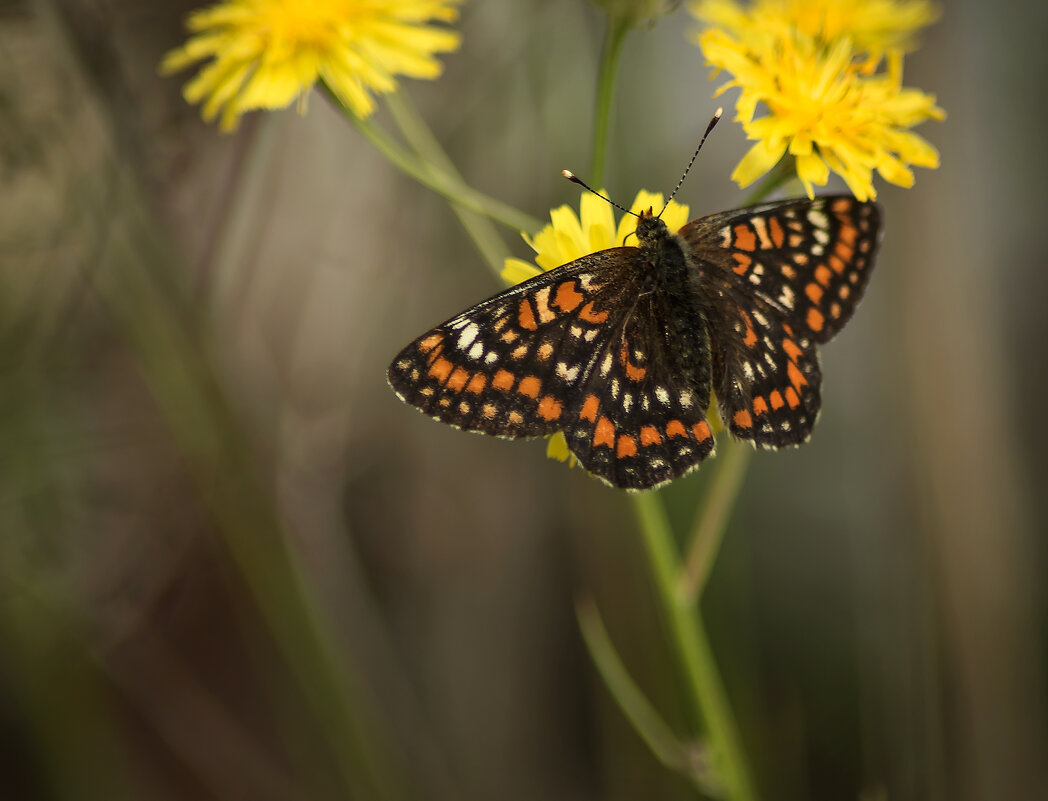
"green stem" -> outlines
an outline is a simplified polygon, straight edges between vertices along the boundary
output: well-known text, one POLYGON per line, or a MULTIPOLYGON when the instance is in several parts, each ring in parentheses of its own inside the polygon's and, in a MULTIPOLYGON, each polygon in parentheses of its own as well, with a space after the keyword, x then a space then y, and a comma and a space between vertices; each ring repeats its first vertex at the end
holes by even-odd
POLYGON ((744 205, 751 205, 761 202, 790 179, 796 177, 795 166, 795 161, 792 156, 786 155, 769 171, 747 199, 744 205))
POLYGON ((635 514, 648 552, 659 601, 673 640, 678 650, 694 709, 706 728, 713 754, 713 771, 732 801, 752 801, 756 798, 737 728, 710 646, 698 607, 682 598, 678 589, 680 559, 663 505, 658 496, 652 493, 640 493, 632 497, 635 514))
POLYGON ((517 231, 537 232, 542 225, 538 220, 510 206, 465 185, 443 171, 421 163, 388 138, 386 134, 368 120, 362 120, 343 106, 329 91, 325 90, 332 103, 392 164, 406 174, 459 206, 499 222, 517 231))
MULTIPOLYGON (((395 123, 409 145, 423 162, 437 169, 462 184, 462 178, 449 157, 422 117, 404 92, 396 92, 385 96, 386 104, 395 123)), ((452 209, 482 256, 496 275, 500 275, 510 251, 488 218, 459 204, 452 200, 452 209)), ((531 233, 539 229, 535 227, 526 230, 531 233)))
POLYGON ((681 743, 633 680, 615 649, 592 598, 584 598, 576 602, 576 616, 588 651, 613 699, 656 758, 666 767, 688 776, 701 791, 710 792, 715 790, 709 772, 704 747, 681 743))
POLYGON ((622 45, 629 28, 628 24, 609 16, 598 77, 597 98, 594 122, 594 140, 593 157, 590 174, 587 178, 596 188, 603 185, 612 102, 614 95, 614 87, 622 45))
POLYGON ((753 450, 749 445, 735 441, 730 437, 725 437, 720 445, 718 454, 711 467, 710 485, 697 512, 686 554, 684 568, 679 577, 678 594, 684 604, 695 605, 701 596, 719 549, 736 500, 741 489, 753 450))

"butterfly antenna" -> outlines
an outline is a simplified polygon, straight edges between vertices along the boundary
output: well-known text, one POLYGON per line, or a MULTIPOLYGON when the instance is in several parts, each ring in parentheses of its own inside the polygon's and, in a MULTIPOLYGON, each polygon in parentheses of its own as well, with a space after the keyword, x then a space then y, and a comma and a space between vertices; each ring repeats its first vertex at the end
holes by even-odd
POLYGON ((639 218, 639 215, 631 211, 616 203, 609 198, 593 189, 575 175, 570 171, 565 169, 561 171, 562 176, 572 182, 581 186, 593 194, 603 199, 616 208, 626 213, 639 218))
POLYGON ((682 175, 659 215, 660 218, 681 187, 696 159, 701 148, 712 130, 719 121, 723 113, 723 108, 719 107, 715 112, 708 125, 692 157, 682 175))

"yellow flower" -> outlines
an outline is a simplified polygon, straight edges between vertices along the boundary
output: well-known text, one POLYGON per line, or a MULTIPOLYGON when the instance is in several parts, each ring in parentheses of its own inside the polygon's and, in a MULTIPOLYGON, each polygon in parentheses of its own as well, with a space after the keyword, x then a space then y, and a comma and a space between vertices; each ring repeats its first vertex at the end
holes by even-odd
POLYGON ((859 200, 874 199, 873 172, 877 171, 888 182, 907 187, 913 184, 912 166, 936 168, 940 160, 936 149, 908 129, 924 120, 945 118, 932 95, 901 86, 903 52, 920 20, 930 20, 932 12, 926 3, 881 0, 760 0, 748 11, 729 0, 709 0, 697 6, 700 14, 719 25, 703 32, 698 39, 709 64, 734 76, 716 92, 739 86, 736 117, 755 144, 734 170, 732 178, 744 187, 767 173, 787 152, 794 157, 797 174, 810 198, 814 185, 826 185, 831 170, 841 176, 859 200), (888 10, 898 8, 901 17, 892 26, 888 10), (886 52, 886 69, 877 70, 886 52), (768 112, 757 118, 758 104, 768 112))
POLYGON ((744 10, 736 0, 692 0, 688 7, 694 15, 740 39, 751 37, 763 30, 792 28, 814 39, 829 42, 845 36, 851 39, 856 51, 871 56, 873 67, 885 54, 908 52, 916 49, 916 32, 939 18, 939 9, 926 0, 756 0, 744 10))
MULTIPOLYGON (((624 214, 616 224, 612 206, 604 200, 586 192, 581 195, 579 216, 566 204, 550 212, 551 222, 533 237, 523 234, 524 239, 536 254, 534 264, 515 258, 507 258, 501 276, 508 284, 516 284, 597 251, 620 246, 635 231, 637 218, 624 214)), ((689 207, 671 200, 662 215, 662 219, 673 232, 689 221, 689 207)), ((636 215, 649 208, 657 210, 663 207, 663 195, 641 190, 630 207, 636 215)), ((558 433, 550 438, 546 454, 551 458, 575 461, 570 454, 564 434, 558 433)), ((631 237, 632 243, 636 243, 635 237, 631 237)))
POLYGON ((357 116, 364 118, 375 108, 371 95, 396 90, 395 75, 432 79, 438 77, 443 67, 433 54, 457 49, 460 35, 430 22, 453 22, 461 0, 227 0, 189 15, 186 26, 193 34, 183 46, 166 54, 159 70, 166 75, 208 58, 210 62, 183 89, 189 103, 203 102, 203 119, 210 121, 221 112, 221 129, 234 130, 241 115, 249 110, 284 108, 297 99, 302 109, 307 93, 319 79, 357 116))

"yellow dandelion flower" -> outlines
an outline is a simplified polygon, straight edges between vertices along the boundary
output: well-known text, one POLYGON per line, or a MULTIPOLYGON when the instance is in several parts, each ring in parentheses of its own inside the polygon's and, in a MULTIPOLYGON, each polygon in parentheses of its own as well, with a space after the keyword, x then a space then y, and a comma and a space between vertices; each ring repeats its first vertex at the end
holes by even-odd
POLYGON ((220 128, 234 130, 241 115, 250 110, 283 108, 298 100, 302 109, 307 93, 320 80, 358 117, 367 117, 374 109, 372 94, 395 91, 397 75, 429 79, 439 77, 443 67, 434 54, 456 50, 461 40, 457 33, 430 23, 455 21, 460 0, 227 0, 189 15, 186 26, 193 34, 183 46, 166 54, 161 64, 161 73, 168 74, 204 60, 211 60, 184 88, 184 96, 189 103, 203 103, 202 117, 209 122, 221 113, 220 128))
POLYGON ((908 52, 916 49, 916 33, 939 17, 939 9, 927 0, 757 0, 744 8, 735 0, 693 0, 688 7, 695 16, 739 39, 745 39, 760 33, 791 28, 817 40, 828 42, 847 36, 851 40, 856 51, 870 57, 874 66, 885 54, 908 52))
POLYGON ((924 120, 945 118, 932 95, 902 86, 902 47, 915 28, 900 25, 889 31, 878 15, 864 28, 856 21, 857 30, 867 32, 867 50, 859 51, 843 27, 849 18, 842 10, 850 5, 856 20, 861 7, 880 9, 903 4, 885 0, 761 0, 750 13, 728 0, 715 0, 700 6, 706 17, 723 25, 705 30, 698 39, 709 64, 734 76, 716 92, 739 86, 736 117, 754 144, 733 172, 732 178, 745 187, 765 174, 787 153, 794 157, 797 175, 811 198, 814 185, 826 185, 831 170, 841 176, 858 199, 874 199, 873 171, 891 183, 907 187, 913 184, 912 166, 936 168, 939 162, 937 150, 909 129, 924 120), (876 71, 880 49, 888 49, 887 70, 876 71), (836 16, 819 12, 829 8, 837 10, 836 16), (768 112, 757 118, 759 104, 768 112), (873 41, 876 30, 882 38, 873 41))
MULTIPOLYGON (((597 251, 620 246, 635 231, 637 218, 629 215, 623 215, 616 224, 612 205, 587 192, 581 195, 579 215, 567 204, 551 210, 551 222, 533 237, 522 233, 523 238, 535 252, 534 264, 515 258, 507 258, 501 276, 509 284, 516 284, 597 251)), ((662 219, 673 232, 689 221, 689 207, 671 200, 662 215, 662 219)), ((548 457, 575 464, 563 433, 557 433, 550 438, 547 450, 548 457)), ((636 214, 648 209, 662 209, 663 195, 641 190, 629 208, 636 214)))

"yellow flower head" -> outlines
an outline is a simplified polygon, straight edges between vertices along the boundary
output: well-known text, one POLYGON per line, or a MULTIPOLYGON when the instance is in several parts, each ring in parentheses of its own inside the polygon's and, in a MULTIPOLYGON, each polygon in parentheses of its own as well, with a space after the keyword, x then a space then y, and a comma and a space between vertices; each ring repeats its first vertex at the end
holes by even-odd
POLYGON ((693 6, 693 11, 715 24, 697 37, 709 64, 734 76, 716 94, 739 86, 736 117, 754 144, 731 176, 743 187, 765 175, 787 152, 795 158, 797 174, 809 196, 813 196, 813 185, 825 185, 831 170, 841 176, 859 200, 874 199, 873 172, 877 170, 886 181, 908 187, 914 183, 910 166, 938 167, 938 151, 908 129, 927 119, 944 119, 944 112, 935 105, 935 97, 901 85, 903 49, 912 46, 914 30, 935 17, 930 5, 918 0, 760 0, 745 10, 732 0, 706 0, 693 6), (759 103, 768 113, 757 118, 759 103), (877 69, 886 60, 887 70, 877 69))
POLYGON ((160 72, 168 74, 205 59, 211 60, 183 89, 189 103, 203 102, 203 118, 209 121, 221 112, 221 129, 233 130, 242 114, 250 110, 284 108, 297 99, 301 102, 319 79, 358 117, 367 117, 375 107, 371 94, 395 91, 395 75, 432 79, 438 77, 443 67, 433 54, 455 50, 460 42, 459 34, 430 23, 455 21, 460 0, 226 0, 189 16, 186 25, 193 34, 183 46, 166 54, 160 72))
MULTIPOLYGON (((534 264, 515 258, 507 258, 501 276, 508 284, 516 284, 592 253, 625 244, 636 244, 635 232, 637 217, 624 214, 616 224, 613 208, 607 201, 585 191, 581 196, 579 216, 566 204, 550 212, 551 222, 533 237, 523 234, 524 239, 536 253, 534 264)), ((671 231, 676 231, 689 221, 689 207, 671 200, 662 215, 662 219, 671 231)), ((660 210, 664 202, 661 194, 640 191, 630 208, 636 215, 649 208, 660 210)), ((564 434, 558 433, 550 438, 547 455, 563 461, 571 457, 564 434)))

